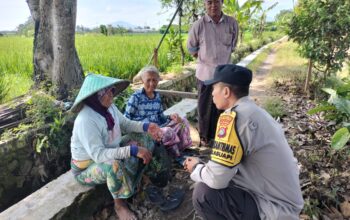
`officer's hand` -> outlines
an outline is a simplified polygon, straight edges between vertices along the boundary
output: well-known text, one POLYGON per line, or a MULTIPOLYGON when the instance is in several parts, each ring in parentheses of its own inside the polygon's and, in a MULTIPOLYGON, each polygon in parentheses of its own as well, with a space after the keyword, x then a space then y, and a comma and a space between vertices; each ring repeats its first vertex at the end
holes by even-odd
POLYGON ((151 161, 152 157, 152 153, 146 148, 144 147, 140 147, 139 145, 138 150, 137 157, 143 159, 143 163, 146 164, 147 164, 151 161))
POLYGON ((193 171, 193 167, 200 162, 199 159, 200 158, 194 157, 190 157, 186 158, 186 159, 184 163, 184 169, 188 172, 192 173, 193 171))

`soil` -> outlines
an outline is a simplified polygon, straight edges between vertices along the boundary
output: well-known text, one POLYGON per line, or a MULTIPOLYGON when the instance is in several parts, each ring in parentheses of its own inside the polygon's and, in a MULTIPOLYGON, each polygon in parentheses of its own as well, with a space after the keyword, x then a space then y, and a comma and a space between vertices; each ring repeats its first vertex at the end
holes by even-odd
MULTIPOLYGON (((304 208, 299 219, 325 219, 323 220, 334 219, 341 220, 350 218, 350 152, 335 152, 330 149, 330 138, 334 131, 334 124, 327 121, 320 115, 308 116, 307 111, 315 106, 314 102, 304 95, 301 89, 303 85, 296 85, 295 82, 286 82, 282 84, 276 82, 273 87, 266 85, 266 77, 274 60, 275 52, 273 49, 265 61, 256 72, 251 87, 251 96, 257 103, 261 103, 265 97, 277 96, 282 99, 287 113, 284 117, 278 119, 285 131, 286 136, 295 156, 298 160, 300 169, 300 182, 305 202, 304 208)), ((200 219, 194 212, 191 199, 193 181, 189 178, 189 174, 185 172, 180 164, 174 163, 173 178, 169 185, 162 190, 165 195, 174 188, 180 188, 186 191, 185 198, 179 208, 168 212, 163 212, 156 206, 151 204, 146 198, 142 190, 130 201, 129 206, 137 215, 139 219, 150 219, 154 220, 161 219, 200 219)), ((105 205, 105 207, 92 218, 100 220, 105 219, 112 220, 116 219, 113 208, 113 204, 105 205)), ((211 149, 197 146, 198 141, 194 141, 196 142, 191 151, 195 154, 207 159, 211 149)), ((198 134, 193 132, 194 139, 198 140, 198 134)), ((193 127, 192 131, 196 131, 193 127)))

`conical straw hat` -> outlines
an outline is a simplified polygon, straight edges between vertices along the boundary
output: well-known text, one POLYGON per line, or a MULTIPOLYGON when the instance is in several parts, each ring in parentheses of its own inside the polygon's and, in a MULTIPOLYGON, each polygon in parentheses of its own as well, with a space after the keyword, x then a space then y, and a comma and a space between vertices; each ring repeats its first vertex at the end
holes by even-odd
POLYGON ((105 76, 92 73, 89 73, 86 77, 83 83, 72 107, 71 106, 71 111, 74 112, 79 112, 81 109, 82 105, 82 101, 97 92, 101 90, 110 86, 115 85, 116 91, 113 95, 117 95, 128 87, 130 83, 128 80, 124 80, 105 76))

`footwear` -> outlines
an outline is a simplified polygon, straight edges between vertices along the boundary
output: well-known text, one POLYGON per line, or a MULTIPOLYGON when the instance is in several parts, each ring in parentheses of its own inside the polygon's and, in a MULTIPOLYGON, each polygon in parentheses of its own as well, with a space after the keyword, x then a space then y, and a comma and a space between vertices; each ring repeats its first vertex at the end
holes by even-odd
POLYGON ((163 211, 167 211, 175 209, 181 204, 183 200, 185 195, 185 191, 182 189, 176 189, 175 191, 168 196, 167 197, 164 203, 159 206, 160 210, 163 211))
POLYGON ((152 204, 159 205, 163 205, 161 204, 165 203, 165 199, 162 193, 161 189, 155 186, 151 185, 152 186, 148 186, 145 190, 146 195, 149 200, 152 204))
POLYGON ((205 138, 201 138, 199 145, 201 147, 208 147, 208 142, 205 138))
POLYGON ((151 183, 155 185, 157 187, 165 187, 170 180, 171 177, 170 176, 168 171, 166 170, 164 171, 163 171, 159 173, 158 173, 156 177, 150 177, 150 179, 151 183))

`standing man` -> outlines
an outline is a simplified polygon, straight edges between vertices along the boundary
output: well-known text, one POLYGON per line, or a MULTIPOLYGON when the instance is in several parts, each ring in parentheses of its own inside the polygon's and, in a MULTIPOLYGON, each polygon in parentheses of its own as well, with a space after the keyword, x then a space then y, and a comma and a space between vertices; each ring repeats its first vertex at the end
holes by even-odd
POLYGON ((193 194, 193 204, 197 212, 203 219, 255 220, 299 220, 299 214, 303 207, 303 200, 299 180, 299 171, 293 153, 286 140, 282 128, 266 111, 259 107, 248 97, 250 84, 252 79, 252 73, 249 69, 235 65, 229 64, 217 66, 212 80, 204 81, 205 85, 213 85, 213 101, 217 108, 225 111, 219 116, 211 158, 208 163, 203 163, 196 157, 187 158, 184 164, 184 168, 191 173, 191 179, 197 182, 193 194))
POLYGON ((231 63, 231 54, 234 50, 237 42, 238 34, 238 25, 236 20, 232 17, 226 15, 222 13, 223 0, 204 0, 206 11, 206 15, 194 23, 189 33, 187 47, 190 53, 198 60, 196 72, 198 95, 199 134, 201 139, 201 145, 207 145, 210 140, 214 138, 214 136, 217 120, 220 113, 213 104, 211 95, 212 89, 212 85, 204 85, 203 81, 212 79, 215 67, 220 64, 227 64, 231 63))

